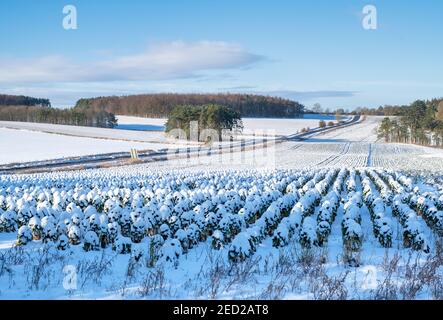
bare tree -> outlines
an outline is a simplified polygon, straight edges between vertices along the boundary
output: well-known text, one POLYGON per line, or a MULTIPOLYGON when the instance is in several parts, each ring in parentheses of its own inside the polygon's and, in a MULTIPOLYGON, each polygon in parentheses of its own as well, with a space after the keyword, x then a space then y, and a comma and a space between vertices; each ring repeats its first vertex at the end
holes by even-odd
POLYGON ((316 113, 322 113, 322 107, 320 103, 315 103, 312 108, 312 111, 316 113))

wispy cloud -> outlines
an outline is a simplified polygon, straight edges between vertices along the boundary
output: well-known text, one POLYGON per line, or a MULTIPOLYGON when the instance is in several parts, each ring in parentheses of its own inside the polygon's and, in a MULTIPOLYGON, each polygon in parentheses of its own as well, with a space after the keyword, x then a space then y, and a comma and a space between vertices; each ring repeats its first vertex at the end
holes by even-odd
POLYGON ((240 86, 229 87, 219 88, 220 91, 246 91, 244 90, 248 91, 258 88, 255 86, 243 85, 245 86, 240 85, 240 86))
POLYGON ((267 91, 262 93, 268 95, 284 97, 290 99, 301 101, 307 101, 322 98, 344 98, 353 97, 358 93, 353 91, 330 90, 310 91, 305 91, 283 90, 279 90, 277 91, 267 91))
POLYGON ((358 93, 354 91, 336 90, 328 90, 308 91, 286 90, 260 90, 253 86, 235 86, 237 87, 224 88, 220 88, 221 91, 230 91, 247 93, 258 94, 273 96, 281 97, 293 100, 300 101, 308 101, 323 98, 343 98, 354 97, 358 93))
POLYGON ((347 81, 337 82, 338 85, 353 86, 358 86, 379 87, 383 87, 387 86, 392 87, 423 87, 430 88, 428 87, 437 88, 443 88, 443 82, 439 82, 419 81, 409 81, 387 80, 376 80, 372 81, 347 81))
POLYGON ((130 55, 115 57, 106 57, 102 60, 88 61, 74 61, 65 57, 57 55, 28 59, 10 59, 0 58, 0 83, 66 82, 94 82, 117 81, 137 81, 160 80, 187 78, 197 78, 205 71, 244 68, 264 59, 264 57, 250 52, 238 44, 215 41, 188 42, 176 41, 177 42, 159 43, 151 46, 144 52, 130 55))

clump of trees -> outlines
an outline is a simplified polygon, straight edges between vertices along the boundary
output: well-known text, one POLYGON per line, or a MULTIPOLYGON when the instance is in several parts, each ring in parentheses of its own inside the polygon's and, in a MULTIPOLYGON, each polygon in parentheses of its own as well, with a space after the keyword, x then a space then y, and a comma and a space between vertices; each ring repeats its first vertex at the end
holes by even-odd
POLYGON ((416 101, 410 105, 401 108, 400 116, 391 118, 388 117, 384 118, 378 129, 378 134, 379 138, 383 138, 386 142, 393 142, 410 143, 431 146, 443 147, 443 99, 433 99, 435 100, 425 101, 420 100, 416 101))
POLYGON ((114 114, 156 118, 167 117, 172 110, 177 106, 182 105, 193 105, 195 106, 213 104, 226 106, 236 111, 243 117, 272 117, 291 118, 303 116, 304 106, 294 101, 277 97, 248 94, 232 94, 228 93, 210 94, 184 94, 162 93, 160 94, 149 94, 125 96, 120 96, 100 97, 88 99, 80 99, 76 104, 76 108, 82 110, 88 109, 97 110, 103 110, 114 114))
POLYGON ((114 114, 105 111, 87 110, 82 110, 75 108, 62 109, 52 108, 49 99, 43 99, 20 96, 14 96, 0 95, 0 120, 5 121, 11 121, 32 122, 58 124, 84 126, 89 126, 111 128, 118 124, 114 114))
POLYGON ((235 132, 239 132, 243 129, 243 125, 240 114, 239 112, 225 106, 213 104, 208 104, 206 105, 180 105, 174 108, 169 115, 166 125, 166 132, 171 133, 174 129, 179 129, 186 134, 186 138, 191 139, 193 136, 200 140, 207 140, 207 137, 203 138, 201 134, 203 130, 212 129, 217 133, 218 137, 222 137, 223 130, 231 130, 235 132), (192 128, 191 122, 198 122, 198 127, 192 128), (194 128, 196 132, 191 132, 194 128))

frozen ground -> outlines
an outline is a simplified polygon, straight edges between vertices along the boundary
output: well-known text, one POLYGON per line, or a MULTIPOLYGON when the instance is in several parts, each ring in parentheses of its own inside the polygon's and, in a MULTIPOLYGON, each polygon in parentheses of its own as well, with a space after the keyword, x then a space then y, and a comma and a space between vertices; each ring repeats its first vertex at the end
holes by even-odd
MULTIPOLYGON (((48 160, 69 157, 76 157, 115 152, 128 152, 132 148, 139 150, 153 150, 182 148, 189 145, 175 140, 167 139, 163 131, 166 119, 159 119, 122 116, 117 116, 119 124, 118 129, 111 129, 35 123, 0 121, 0 149, 10 151, 0 154, 0 164, 48 160)), ((250 139, 249 135, 254 131, 258 135, 265 133, 269 135, 283 135, 295 133, 305 127, 317 127, 319 119, 245 119, 245 133, 238 138, 250 139)))
POLYGON ((244 127, 243 134, 246 135, 250 135, 254 133, 259 133, 261 130, 270 135, 288 135, 296 133, 300 131, 304 128, 309 128, 313 129, 319 126, 319 120, 311 119, 279 119, 257 118, 247 118, 243 120, 244 127))
MULTIPOLYGON (((179 143, 175 140, 167 139, 163 132, 146 132, 127 130, 122 130, 88 127, 17 122, 0 121, 0 150, 4 150, 0 155, 0 164, 49 160, 70 157, 77 157, 108 153, 125 152, 129 153, 132 148, 139 150, 155 150, 186 147, 190 144, 179 143)), ((196 145, 191 142, 190 145, 196 145)))
POLYGON ((337 129, 337 130, 318 135, 311 139, 306 141, 313 142, 322 142, 331 143, 348 142, 357 142, 374 143, 378 141, 377 134, 377 128, 383 117, 371 116, 373 117, 367 117, 365 121, 349 127, 337 129))
POLYGON ((198 157, 186 159, 172 160, 165 162, 152 163, 150 167, 168 168, 173 169, 177 168, 214 169, 222 168, 227 169, 234 168, 241 169, 258 168, 277 169, 298 168, 318 168, 335 166, 352 168, 365 166, 382 167, 387 169, 410 170, 424 170, 434 172, 443 172, 443 150, 437 150, 430 148, 409 145, 357 143, 345 142, 329 143, 319 142, 315 143, 299 142, 286 142, 281 144, 270 146, 265 150, 261 149, 239 153, 209 156, 202 154, 198 157))
POLYGON ((70 136, 93 138, 128 141, 138 142, 161 143, 168 143, 168 140, 162 132, 144 132, 129 130, 121 130, 101 128, 63 125, 58 125, 41 123, 19 122, 0 121, 0 127, 5 128, 26 130, 70 136))
MULTIPOLYGON (((319 134, 303 142, 292 141, 270 146, 265 150, 261 149, 252 150, 220 156, 206 156, 206 152, 197 158, 183 159, 151 164, 152 166, 164 168, 199 168, 203 166, 209 169, 226 168, 293 168, 343 166, 373 166, 397 169, 422 169, 438 171, 443 169, 443 150, 404 144, 385 144, 377 138, 376 131, 377 126, 382 119, 381 117, 368 117, 364 122, 345 128, 336 129, 324 134, 319 134)), ((170 148, 172 153, 177 148, 182 148, 186 146, 160 137, 161 132, 145 132, 124 130, 18 123, 10 123, 0 122, 0 149, 10 151, 0 154, 0 164, 45 160, 64 157, 81 156, 113 152, 128 152, 132 147, 141 150, 156 150, 170 148), (28 130, 17 130, 1 128, 2 124, 19 128, 28 128, 28 130), (87 138, 95 136, 108 137, 103 139, 87 138), (56 132, 59 134, 50 134, 45 132, 56 132), (65 135, 74 133, 78 136, 65 135), (30 129, 47 131, 30 131, 30 129), (137 142, 144 139, 148 142, 137 142)), ((268 121, 268 127, 292 132, 296 128, 286 129, 282 124, 292 120, 263 119, 268 121)), ((252 123, 258 128, 265 123, 259 119, 252 119, 252 123)), ((154 122, 147 120, 146 124, 154 122)), ((158 125, 161 120, 156 119, 158 125)), ((133 121, 129 118, 128 123, 133 121)))
MULTIPOLYGON (((167 139, 162 131, 166 119, 159 119, 118 116, 119 124, 118 129, 110 129, 48 124, 0 121, 0 149, 10 151, 0 154, 0 164, 6 164, 18 162, 26 162, 85 156, 115 152, 128 152, 132 148, 139 150, 153 150, 182 148, 190 145, 171 139, 167 139)), ((314 127, 318 125, 318 119, 245 119, 246 128, 245 133, 238 138, 249 139, 248 133, 256 132, 258 136, 262 133, 270 135, 290 134, 295 133, 305 127, 314 127)))
MULTIPOLYGON (((17 238, 17 231, 0 232, 0 299, 328 299, 443 299, 443 254, 441 248, 443 229, 443 150, 400 144, 388 144, 378 141, 374 129, 381 118, 369 117, 365 122, 349 128, 339 129, 303 142, 292 141, 244 152, 105 169, 43 174, 0 176, 0 229, 13 224, 10 211, 17 222, 35 215, 39 217, 53 216, 56 222, 78 227, 80 243, 61 250, 55 249, 59 242, 44 245, 41 240, 34 240, 22 247, 11 248, 17 238), (105 249, 84 252, 87 230, 105 234, 108 229, 96 228, 98 219, 102 223, 114 221, 126 236, 138 235, 137 228, 144 226, 144 239, 139 243, 132 243, 131 254, 119 254, 110 243, 105 249), (316 244, 317 230, 328 230, 325 244, 316 244), (213 249, 223 239, 220 250, 213 249), (243 258, 235 262, 228 257, 243 258), (288 214, 290 219, 281 219, 288 214)), ((35 229, 35 221, 27 224, 35 229)), ((65 232, 61 225, 57 232, 65 232)), ((71 234, 75 241, 76 231, 71 234)))
MULTIPOLYGON (((17 236, 16 232, 0 233, 0 299, 329 299, 442 299, 443 256, 437 244, 441 239, 429 215, 424 218, 403 210, 411 210, 418 199, 432 193, 432 204, 442 209, 441 185, 435 182, 436 176, 404 175, 398 172, 360 168, 356 171, 343 169, 267 171, 152 171, 143 165, 129 167, 65 173, 13 176, 3 176, 0 182, 3 198, 0 207, 11 206, 10 195, 20 220, 27 208, 38 207, 41 218, 50 216, 69 225, 69 238, 75 240, 78 232, 80 243, 68 245, 61 251, 59 242, 43 244, 41 240, 32 240, 25 245, 10 249, 17 236), (131 244, 131 253, 121 254, 110 246, 85 252, 86 234, 107 219, 116 222, 122 232, 129 225, 138 226, 141 218, 150 234, 131 244), (358 249, 344 250, 347 239, 341 228, 351 220, 358 239, 358 249), (318 226, 323 221, 329 221, 330 228, 322 245, 315 244, 310 225, 318 226), (404 231, 419 230, 412 236, 415 250, 404 246, 404 231), (381 214, 388 228, 375 234, 378 223, 374 213, 381 214), (256 204, 260 209, 254 219, 249 210, 256 204), (382 244, 387 238, 391 242, 387 248, 382 244), (245 192, 250 196, 245 199, 238 196, 245 192), (223 239, 218 251, 216 239, 223 239), (225 238, 215 237, 217 229, 225 238), (402 209, 394 215, 394 207, 402 209), (216 219, 211 212, 219 212, 216 219)), ((138 235, 135 228, 131 226, 129 236, 138 235)), ((55 236, 64 230, 54 227, 55 236)), ((52 232, 44 231, 44 235, 53 236, 52 232)), ((35 220, 28 225, 36 226, 35 220)))
POLYGON ((376 129, 381 117, 369 117, 366 121, 349 127, 335 130, 325 134, 320 134, 303 142, 291 141, 275 145, 270 144, 266 150, 259 149, 219 156, 208 157, 203 154, 199 157, 150 164, 153 166, 163 168, 193 168, 198 169, 203 167, 210 169, 225 168, 223 169, 236 168, 244 169, 253 168, 283 169, 294 168, 316 168, 336 166, 349 168, 366 166, 381 167, 388 169, 401 170, 415 169, 439 172, 443 172, 443 150, 439 149, 403 144, 387 144, 377 138, 376 129))
POLYGON ((158 144, 150 143, 144 143, 86 138, 68 136, 23 130, 19 130, 0 128, 0 150, 8 150, 0 154, 0 164, 46 160, 68 157, 86 156, 88 155, 109 153, 114 152, 129 152, 131 148, 136 148, 140 150, 152 150, 158 148, 158 144))
MULTIPOLYGON (((289 119, 261 118, 243 118, 244 129, 243 134, 245 136, 249 136, 254 133, 259 134, 262 132, 271 135, 288 135, 296 133, 304 128, 315 128, 319 126, 319 122, 321 119, 327 122, 331 121, 335 122, 335 116, 313 115, 305 115, 305 118, 289 119)), ((151 131, 160 131, 164 130, 164 125, 168 119, 162 118, 148 118, 125 116, 115 116, 118 120, 118 128, 121 129, 142 130, 151 131)), ((345 116, 343 120, 348 119, 345 116)))
POLYGON ((118 124, 117 129, 131 130, 150 131, 165 131, 165 124, 167 120, 166 118, 145 118, 129 116, 116 115, 117 121, 118 119, 118 124))
POLYGON ((154 143, 148 143, 120 140, 99 139, 46 133, 35 131, 0 128, 0 150, 4 150, 0 153, 0 164, 5 164, 23 162, 38 161, 101 154, 120 152, 130 152, 131 148, 135 148, 138 150, 156 150, 171 147, 185 147, 185 145, 178 145, 154 143))
MULTIPOLYGON (((203 166, 209 169, 228 168, 295 168, 341 166, 357 167, 362 166, 373 166, 397 169, 423 169, 436 171, 443 170, 443 150, 404 144, 386 144, 378 140, 376 133, 376 128, 382 117, 369 117, 363 122, 346 128, 336 129, 324 134, 319 134, 303 142, 291 141, 275 145, 270 144, 266 150, 259 149, 219 156, 207 156, 204 152, 200 157, 156 163, 150 165, 161 168, 194 168, 198 169, 203 166)), ((64 157, 81 156, 113 152, 128 152, 132 147, 141 150, 175 149, 185 147, 185 145, 158 142, 136 142, 122 138, 143 139, 150 140, 150 135, 161 135, 161 132, 144 132, 124 130, 30 124, 12 123, 15 127, 24 127, 52 132, 67 133, 73 133, 77 132, 83 137, 60 134, 51 134, 37 131, 5 129, 1 127, 5 123, 0 122, 0 146, 1 150, 10 150, 0 154, 0 164, 45 160, 64 157), (104 129, 101 135, 112 139, 106 139, 86 138, 86 136, 95 136, 104 129)), ((292 120, 272 120, 277 130, 279 121, 284 122, 292 120)), ((254 119, 257 126, 261 120, 254 119)), ((289 132, 293 129, 283 129, 289 132)))

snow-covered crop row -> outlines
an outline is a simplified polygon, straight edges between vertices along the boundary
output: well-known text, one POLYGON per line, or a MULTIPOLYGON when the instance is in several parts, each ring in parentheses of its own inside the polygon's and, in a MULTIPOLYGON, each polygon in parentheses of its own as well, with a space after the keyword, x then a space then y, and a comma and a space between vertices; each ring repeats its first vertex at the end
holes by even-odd
POLYGON ((382 194, 385 201, 388 205, 392 205, 392 213, 397 216, 403 228, 403 243, 404 247, 411 247, 416 250, 422 250, 426 252, 430 252, 430 248, 428 244, 429 241, 425 233, 426 231, 426 226, 421 216, 421 214, 411 209, 411 208, 408 204, 409 194, 405 192, 404 188, 386 172, 370 170, 369 173, 375 184, 382 194))
POLYGON ((261 244, 269 237, 274 247, 284 247, 291 244, 299 245, 306 250, 326 246, 336 223, 340 225, 344 252, 358 253, 366 240, 364 222, 372 224, 371 231, 381 248, 393 247, 395 225, 402 230, 402 247, 427 252, 433 251, 435 238, 443 236, 443 199, 441 186, 426 184, 423 180, 405 173, 368 168, 356 169, 320 169, 257 171, 253 170, 231 171, 148 171, 137 166, 129 170, 112 169, 27 175, 0 176, 0 233, 16 233, 15 246, 49 244, 61 251, 80 246, 84 251, 113 250, 118 254, 130 253, 147 258, 152 266, 161 261, 177 265, 180 257, 204 242, 210 243, 211 249, 224 251, 231 262, 242 261, 254 255, 261 244), (340 209, 340 219, 335 219, 340 209))

